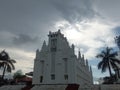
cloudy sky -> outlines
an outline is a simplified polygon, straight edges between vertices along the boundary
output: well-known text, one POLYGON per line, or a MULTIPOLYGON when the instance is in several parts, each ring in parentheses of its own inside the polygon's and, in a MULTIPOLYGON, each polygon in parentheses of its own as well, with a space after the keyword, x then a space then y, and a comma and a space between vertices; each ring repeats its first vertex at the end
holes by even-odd
POLYGON ((106 46, 115 47, 117 46, 114 42, 114 36, 119 35, 120 29, 120 9, 119 11, 120 5, 120 0, 0 0, 0 50, 4 49, 10 54, 11 58, 15 59, 18 62, 14 65, 16 66, 16 70, 22 69, 23 72, 28 72, 33 70, 33 65, 35 56, 35 52, 38 47, 40 49, 43 42, 45 40, 47 41, 48 37, 47 36, 49 31, 53 32, 59 30, 57 29, 61 29, 61 32, 64 33, 68 40, 70 44, 74 43, 76 47, 76 52, 80 49, 81 51, 89 61, 93 69, 94 78, 95 77, 102 77, 105 75, 110 75, 107 73, 103 74, 102 75, 100 71, 98 71, 96 66, 98 62, 98 61, 95 57, 97 53, 99 53, 102 48, 106 46))

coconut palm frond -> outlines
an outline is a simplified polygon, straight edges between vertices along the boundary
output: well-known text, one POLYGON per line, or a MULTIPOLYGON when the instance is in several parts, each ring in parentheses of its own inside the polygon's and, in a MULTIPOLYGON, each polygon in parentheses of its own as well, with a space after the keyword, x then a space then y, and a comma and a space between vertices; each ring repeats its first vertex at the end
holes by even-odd
POLYGON ((105 56, 103 54, 99 54, 95 56, 98 58, 103 58, 105 56))
POLYGON ((97 58, 101 58, 101 60, 98 64, 98 69, 101 69, 101 72, 105 72, 108 68, 110 75, 111 77, 112 75, 112 70, 111 69, 117 68, 117 65, 118 64, 120 64, 120 60, 119 60, 116 58, 117 54, 117 52, 114 52, 112 48, 106 47, 106 49, 101 52, 101 53, 96 56, 97 58), (116 63, 117 63, 117 64, 116 64, 116 63))
POLYGON ((10 72, 15 69, 14 63, 16 63, 16 61, 15 60, 10 58, 9 54, 4 50, 0 52, 0 68, 3 68, 3 73, 2 78, 4 78, 5 71, 10 72))

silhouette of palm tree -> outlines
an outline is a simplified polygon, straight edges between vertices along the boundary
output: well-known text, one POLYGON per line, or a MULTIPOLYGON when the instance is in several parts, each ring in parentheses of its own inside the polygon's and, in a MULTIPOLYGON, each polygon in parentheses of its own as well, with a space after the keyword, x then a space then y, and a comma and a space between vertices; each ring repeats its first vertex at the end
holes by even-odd
POLYGON ((107 68, 109 71, 110 77, 112 77, 112 71, 110 70, 114 69, 112 70, 117 69, 118 69, 118 64, 120 64, 120 60, 119 60, 116 58, 117 54, 117 52, 114 52, 112 48, 106 47, 106 49, 104 50, 95 57, 100 58, 101 58, 101 60, 98 64, 98 69, 101 69, 102 72, 105 72, 107 68))
POLYGON ((8 72, 10 72, 15 69, 14 64, 12 63, 16 63, 16 61, 10 58, 8 53, 6 52, 4 51, 6 50, 4 50, 0 52, 0 68, 3 68, 2 81, 4 78, 6 70, 8 72))

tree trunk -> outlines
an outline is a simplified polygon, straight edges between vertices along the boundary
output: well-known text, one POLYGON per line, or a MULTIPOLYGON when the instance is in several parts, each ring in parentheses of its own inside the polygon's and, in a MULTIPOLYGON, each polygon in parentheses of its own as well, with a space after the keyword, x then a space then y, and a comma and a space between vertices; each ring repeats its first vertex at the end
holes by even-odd
POLYGON ((112 77, 112 74, 109 62, 108 65, 110 77, 112 77))
POLYGON ((6 69, 6 65, 5 64, 3 71, 2 80, 4 80, 5 73, 6 69))

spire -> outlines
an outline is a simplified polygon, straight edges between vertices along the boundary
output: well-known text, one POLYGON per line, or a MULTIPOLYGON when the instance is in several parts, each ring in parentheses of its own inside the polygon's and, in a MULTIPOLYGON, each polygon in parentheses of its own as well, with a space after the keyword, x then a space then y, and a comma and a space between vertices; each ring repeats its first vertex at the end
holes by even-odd
POLYGON ((51 35, 51 31, 49 31, 49 35, 51 35))
POLYGON ((89 73, 90 71, 91 83, 93 83, 93 78, 92 67, 90 65, 90 69, 89 73))
POLYGON ((72 50, 74 54, 74 49, 75 47, 73 43, 71 47, 72 47, 72 50))
POLYGON ((90 65, 90 69, 91 77, 93 77, 93 73, 92 75, 93 71, 92 73, 92 67, 90 65))
POLYGON ((39 51, 39 49, 37 49, 36 52, 37 54, 39 51))
POLYGON ((90 65, 90 71, 92 74, 92 67, 90 65))
POLYGON ((83 65, 85 65, 84 53, 83 55, 82 53, 82 60, 81 58, 83 65))
POLYGON ((40 50, 45 51, 46 49, 46 42, 44 40, 42 47, 42 49, 40 50))
POLYGON ((38 59, 39 55, 39 49, 37 49, 36 52, 36 59, 38 59))
POLYGON ((78 54, 78 59, 81 59, 81 53, 79 49, 78 54))
POLYGON ((62 30, 58 29, 58 33, 61 33, 61 31, 62 30))
POLYGON ((86 58, 86 65, 88 68, 88 60, 86 58))
POLYGON ((72 46, 73 50, 75 46, 74 45, 73 43, 72 46))
POLYGON ((82 56, 82 60, 84 61, 84 53, 82 56))

